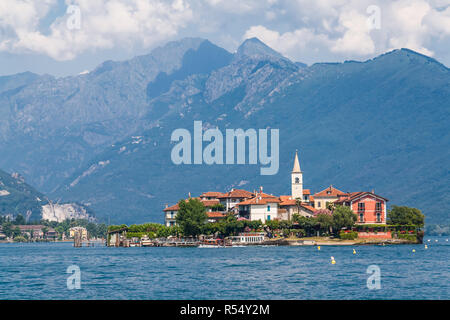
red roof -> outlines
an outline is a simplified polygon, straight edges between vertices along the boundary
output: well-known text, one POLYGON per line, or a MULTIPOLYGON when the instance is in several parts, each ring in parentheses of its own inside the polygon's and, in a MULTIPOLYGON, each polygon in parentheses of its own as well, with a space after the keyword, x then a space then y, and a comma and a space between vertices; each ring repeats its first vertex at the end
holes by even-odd
POLYGON ((314 216, 316 216, 320 214, 332 215, 332 212, 330 210, 326 209, 319 209, 314 211, 314 216))
POLYGON ((248 191, 240 189, 234 189, 231 191, 226 193, 221 196, 217 197, 220 198, 250 198, 254 196, 254 194, 248 191))
POLYGON ((346 195, 346 193, 339 190, 330 185, 329 187, 315 194, 314 195, 315 198, 320 197, 337 197, 340 195, 346 195))
POLYGON ((263 193, 259 193, 257 194, 263 198, 277 198, 279 197, 269 194, 263 193))
POLYGON ((210 218, 223 218, 227 215, 225 213, 217 212, 208 212, 206 213, 209 219, 210 218))
POLYGON ((337 200, 333 202, 336 203, 341 203, 355 200, 356 199, 365 195, 371 195, 375 197, 380 198, 386 201, 388 201, 389 200, 385 198, 375 194, 376 193, 364 191, 359 191, 361 192, 352 192, 343 197, 341 197, 337 200))
POLYGON ((219 197, 224 195, 225 194, 221 192, 207 191, 209 192, 205 192, 200 195, 200 197, 219 197))
MULTIPOLYGON (((210 207, 220 203, 220 201, 216 199, 212 200, 202 200, 198 198, 190 198, 199 200, 203 203, 205 207, 210 207)), ((171 206, 164 209, 163 211, 177 211, 179 210, 179 206, 178 203, 176 204, 171 206)), ((188 202, 189 200, 190 199, 185 199, 185 202, 188 202)))
POLYGON ((312 212, 314 212, 317 210, 313 207, 305 204, 301 204, 302 207, 312 212))
POLYGON ((276 197, 253 197, 253 198, 243 201, 238 204, 239 206, 244 205, 251 205, 253 204, 258 205, 272 203, 278 203, 281 201, 276 197))
POLYGON ((200 200, 204 205, 206 207, 210 207, 216 205, 220 203, 220 201, 216 199, 212 200, 200 200))

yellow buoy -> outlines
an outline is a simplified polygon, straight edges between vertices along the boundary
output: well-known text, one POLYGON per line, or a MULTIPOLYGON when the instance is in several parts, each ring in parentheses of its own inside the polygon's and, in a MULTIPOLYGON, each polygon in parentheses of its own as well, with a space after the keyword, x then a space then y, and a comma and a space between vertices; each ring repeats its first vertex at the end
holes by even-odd
POLYGON ((333 256, 331 258, 331 264, 336 264, 336 262, 333 256))
POLYGON ((425 249, 428 249, 428 247, 429 246, 425 245, 425 249))
POLYGON ((415 250, 414 248, 412 251, 413 253, 417 251, 415 250))
POLYGON ((321 248, 320 246, 317 247, 319 251, 321 248))
POLYGON ((356 250, 354 248, 353 250, 353 254, 356 254, 356 250))

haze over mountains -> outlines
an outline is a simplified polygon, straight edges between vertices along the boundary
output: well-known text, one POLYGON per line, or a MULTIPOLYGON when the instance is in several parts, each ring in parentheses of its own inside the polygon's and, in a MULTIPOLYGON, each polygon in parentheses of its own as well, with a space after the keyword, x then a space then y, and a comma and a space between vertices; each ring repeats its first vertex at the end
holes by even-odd
POLYGON ((53 199, 83 203, 96 213, 98 218, 117 223, 162 222, 164 204, 173 204, 189 194, 196 195, 204 191, 224 191, 232 187, 254 190, 262 185, 267 193, 290 194, 290 173, 295 150, 299 148, 301 165, 304 172, 304 187, 316 192, 331 184, 344 191, 372 190, 390 199, 390 204, 417 206, 427 215, 427 222, 449 223, 450 195, 449 178, 450 140, 449 134, 450 86, 449 69, 435 60, 407 49, 396 50, 364 62, 322 63, 309 66, 287 59, 255 38, 246 40, 233 55, 204 39, 191 38, 169 43, 144 56, 121 62, 106 61, 88 74, 62 78, 24 73, 0 78, 0 168, 9 172, 18 172, 34 187, 53 199), (170 135, 174 129, 185 128, 193 132, 193 120, 201 120, 205 127, 217 127, 223 132, 228 128, 280 128, 280 169, 276 176, 259 176, 260 165, 172 165, 170 135))

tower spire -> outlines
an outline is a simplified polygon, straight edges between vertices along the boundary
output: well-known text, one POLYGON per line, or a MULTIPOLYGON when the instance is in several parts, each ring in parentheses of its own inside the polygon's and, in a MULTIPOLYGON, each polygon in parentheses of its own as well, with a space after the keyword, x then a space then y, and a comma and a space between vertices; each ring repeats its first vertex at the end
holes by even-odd
POLYGON ((299 165, 298 154, 298 150, 296 150, 294 162, 294 166, 292 172, 293 173, 301 173, 300 164, 299 165))
POLYGON ((303 199, 303 176, 300 167, 298 156, 298 151, 296 150, 294 162, 294 166, 291 175, 291 193, 292 199, 303 199))

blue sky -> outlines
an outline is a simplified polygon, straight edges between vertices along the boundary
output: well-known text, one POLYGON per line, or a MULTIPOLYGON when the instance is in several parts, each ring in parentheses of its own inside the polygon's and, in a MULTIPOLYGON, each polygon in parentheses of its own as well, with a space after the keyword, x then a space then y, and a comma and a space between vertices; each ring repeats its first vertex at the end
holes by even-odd
POLYGON ((399 0, 385 1, 361 0, 148 0, 0 0, 0 75, 29 71, 41 74, 46 73, 58 76, 72 75, 91 70, 104 60, 123 60, 150 52, 154 48, 167 42, 185 37, 203 37, 232 52, 248 37, 257 37, 292 60, 306 63, 343 61, 352 59, 366 60, 393 49, 406 47, 432 57, 448 66, 450 65, 450 0, 399 0))

